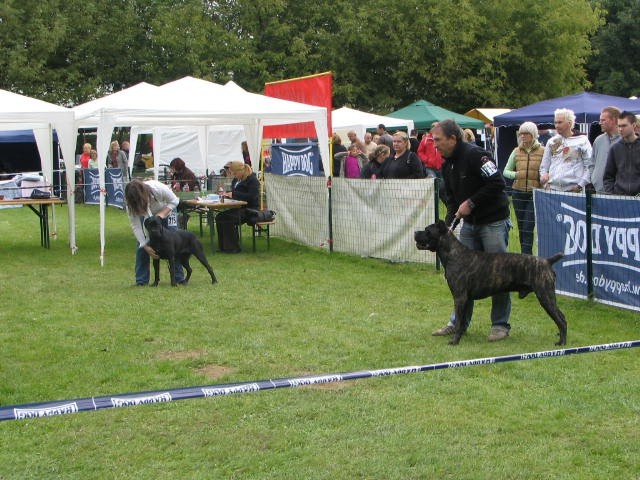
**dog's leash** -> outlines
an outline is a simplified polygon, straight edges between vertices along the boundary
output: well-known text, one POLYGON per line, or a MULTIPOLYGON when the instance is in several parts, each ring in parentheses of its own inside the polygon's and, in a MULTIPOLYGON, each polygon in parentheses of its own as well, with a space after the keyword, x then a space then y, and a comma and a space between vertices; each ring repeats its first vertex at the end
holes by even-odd
POLYGON ((454 233, 453 232, 460 222, 461 219, 459 217, 455 217, 448 230, 449 230, 450 233, 454 233))

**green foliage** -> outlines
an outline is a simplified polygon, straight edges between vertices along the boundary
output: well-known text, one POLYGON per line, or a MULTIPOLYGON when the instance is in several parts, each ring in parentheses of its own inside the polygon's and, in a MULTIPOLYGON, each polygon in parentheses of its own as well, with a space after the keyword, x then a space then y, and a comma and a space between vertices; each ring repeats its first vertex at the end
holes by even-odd
POLYGON ((421 97, 459 112, 477 106, 517 107, 541 99, 570 93, 588 87, 584 65, 590 53, 589 37, 601 23, 601 11, 586 0, 552 0, 548 2, 501 0, 496 2, 407 0, 394 4, 379 0, 362 3, 339 0, 304 2, 296 0, 244 0, 159 2, 148 0, 102 2, 97 0, 35 1, 6 0, 0 8, 0 45, 7 54, 0 59, 0 87, 65 104, 74 104, 143 81, 160 84, 188 74, 221 83, 232 80, 248 90, 260 93, 267 82, 328 71, 334 72, 334 103, 385 114, 421 97))
POLYGON ((627 97, 640 94, 640 61, 635 53, 640 49, 640 25, 637 18, 640 2, 636 0, 605 0, 597 3, 606 11, 606 23, 591 40, 595 53, 588 65, 592 77, 595 90, 609 94, 627 97))
POLYGON ((39 2, 35 1, 19 2, 8 1, 0 5, 0 45, 4 54, 0 57, 0 77, 3 88, 46 99, 47 95, 35 79, 42 79, 47 73, 47 59, 55 53, 55 49, 66 29, 66 20, 57 15, 53 15, 52 11, 58 2, 39 2))
POLYGON ((533 0, 519 2, 440 2, 432 20, 440 46, 438 71, 425 77, 424 81, 433 84, 429 90, 438 98, 443 98, 454 110, 463 111, 474 105, 484 105, 518 107, 536 101, 585 89, 587 82, 582 66, 589 52, 588 34, 593 32, 599 24, 597 12, 592 11, 583 1, 577 0, 540 3, 533 0))
MULTIPOLYGON (((490 300, 477 302, 471 327, 457 348, 429 334, 449 317, 452 301, 442 274, 429 265, 394 264, 311 249, 272 238, 270 251, 262 243, 259 252, 225 255, 206 253, 221 283, 212 286, 202 266, 194 261, 192 282, 186 287, 170 288, 164 265, 159 288, 132 287, 135 242, 124 212, 108 208, 105 265, 100 267, 97 206, 77 205, 78 254, 72 257, 67 246, 67 207, 56 208, 58 238, 49 251, 40 247, 37 219, 27 208, 0 211, 0 286, 0 405, 274 378, 428 364, 553 349, 557 330, 533 296, 513 301, 511 337, 503 342, 487 343, 490 300)), ((640 413, 640 363, 635 349, 428 372, 205 399, 79 413, 65 416, 1 423, 0 478, 225 478, 261 479, 556 478, 634 478, 638 473, 640 413)), ((568 347, 637 339, 640 323, 637 313, 561 296, 558 300, 569 321, 568 347)))
POLYGON ((150 21, 149 35, 152 53, 148 67, 149 78, 155 83, 160 84, 175 80, 187 74, 215 81, 217 78, 212 73, 214 59, 218 60, 214 46, 223 40, 215 24, 211 22, 202 9, 202 2, 198 0, 179 2, 159 2, 154 16, 150 21))

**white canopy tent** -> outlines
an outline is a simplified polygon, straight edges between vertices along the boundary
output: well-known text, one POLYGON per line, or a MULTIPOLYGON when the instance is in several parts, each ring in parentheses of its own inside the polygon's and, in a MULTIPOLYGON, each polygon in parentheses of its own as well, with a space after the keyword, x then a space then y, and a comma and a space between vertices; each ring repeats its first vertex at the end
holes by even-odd
MULTIPOLYGON (((202 160, 202 153, 207 141, 200 137, 200 127, 186 126, 177 126, 157 128, 149 127, 132 126, 129 138, 132 148, 136 149, 137 140, 140 134, 154 134, 154 140, 153 155, 157 165, 164 162, 169 163, 166 157, 183 156, 189 168, 195 171, 204 171, 206 167, 202 160)), ((138 97, 149 94, 160 87, 145 82, 141 82, 133 86, 103 97, 90 101, 74 107, 76 128, 92 128, 97 129, 102 111, 108 108, 118 108, 133 104, 138 97)), ((106 152, 99 151, 99 156, 106 155, 106 152)), ((133 165, 132 160, 129 164, 130 169, 133 165)))
POLYGON ((346 107, 343 107, 332 111, 332 127, 343 139, 346 138, 346 133, 351 130, 355 131, 359 139, 363 139, 367 129, 376 128, 380 124, 384 124, 388 131, 392 131, 401 128, 406 129, 409 133, 414 127, 414 121, 409 119, 402 119, 378 115, 360 111, 346 107))
MULTIPOLYGON (((112 132, 115 126, 127 126, 145 128, 180 126, 199 127, 202 139, 207 128, 214 125, 239 126, 244 128, 251 158, 259 159, 262 130, 265 125, 277 125, 313 121, 316 129, 321 156, 324 163, 325 172, 329 172, 329 161, 327 119, 327 113, 325 108, 273 98, 247 92, 231 81, 223 86, 196 79, 190 79, 191 88, 173 82, 164 86, 141 91, 132 98, 116 98, 109 104, 89 114, 95 119, 99 119, 97 135, 97 150, 102 153, 107 151, 112 132)), ((104 198, 101 197, 100 207, 101 227, 101 264, 104 259, 104 198)), ((104 188, 104 173, 105 157, 99 155, 100 187, 104 188)), ((76 117, 76 124, 81 123, 81 118, 76 117)), ((254 162, 256 169, 259 162, 254 162)), ((86 110, 83 115, 88 116, 86 110)))
MULTIPOLYGON (((101 119, 102 112, 107 108, 112 108, 129 104, 142 96, 150 95, 159 87, 145 82, 141 82, 130 87, 106 96, 86 102, 73 108, 75 119, 75 126, 76 130, 82 128, 97 129, 101 119)), ((107 143, 107 148, 101 151, 96 144, 100 169, 100 176, 104 175, 105 156, 107 155, 108 147, 107 143)), ((136 145, 135 140, 131 143, 134 150, 136 145)), ((101 181, 102 189, 105 181, 101 181)), ((128 164, 131 168, 132 161, 128 164)))
MULTIPOLYGON (((152 133, 154 138, 153 152, 154 158, 154 170, 157 178, 158 167, 163 164, 168 164, 172 158, 179 156, 184 160, 187 166, 198 175, 203 175, 207 172, 217 172, 227 161, 236 160, 242 160, 240 143, 246 140, 244 124, 214 125, 185 125, 153 127, 132 126, 130 141, 134 146, 138 136, 144 133, 152 133)), ((232 82, 226 86, 187 76, 177 80, 157 87, 167 95, 172 97, 184 95, 188 91, 193 98, 205 98, 222 95, 234 86, 240 88, 232 82)))
MULTIPOLYGON (((42 101, 0 89, 0 130, 33 130, 41 160, 43 174, 47 182, 52 182, 53 176, 53 129, 57 132, 59 143, 64 159, 73 166, 73 161, 67 161, 75 158, 75 134, 72 110, 42 101)), ((75 206, 73 194, 75 183, 74 169, 67 168, 66 172, 67 180, 69 223, 69 244, 73 254, 77 251, 75 239, 75 206)))
MULTIPOLYGON (((137 98, 149 94, 159 88, 146 82, 142 82, 122 90, 97 99, 92 100, 72 108, 75 118, 76 129, 81 128, 96 128, 98 127, 103 109, 119 105, 125 105, 130 102, 132 102, 137 98)), ((106 149, 102 154, 106 154, 106 149)))

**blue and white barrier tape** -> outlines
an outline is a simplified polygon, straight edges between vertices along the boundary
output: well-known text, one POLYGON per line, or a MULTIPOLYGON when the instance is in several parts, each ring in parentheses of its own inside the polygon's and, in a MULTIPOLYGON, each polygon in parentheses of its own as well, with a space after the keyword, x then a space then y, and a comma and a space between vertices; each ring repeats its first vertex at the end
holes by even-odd
POLYGON ((186 399, 246 393, 279 388, 294 387, 366 378, 412 373, 434 370, 500 363, 513 361, 539 359, 579 354, 640 347, 640 340, 631 341, 519 354, 513 355, 447 362, 420 366, 411 366, 374 370, 370 370, 314 376, 297 377, 205 386, 183 388, 74 399, 70 400, 37 403, 0 407, 0 421, 35 418, 75 413, 84 411, 167 402, 186 399))

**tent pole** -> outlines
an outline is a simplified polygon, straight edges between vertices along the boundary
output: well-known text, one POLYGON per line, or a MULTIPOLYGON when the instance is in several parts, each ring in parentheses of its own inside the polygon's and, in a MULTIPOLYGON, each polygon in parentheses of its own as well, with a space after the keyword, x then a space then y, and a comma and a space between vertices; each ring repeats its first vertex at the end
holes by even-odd
POLYGON ((261 143, 259 162, 259 170, 261 174, 260 177, 260 210, 264 210, 265 206, 265 201, 264 203, 265 198, 264 185, 265 180, 264 175, 265 177, 264 166, 264 158, 263 156, 264 152, 261 143))
POLYGON ((327 177, 328 199, 328 211, 329 245, 329 251, 333 253, 333 235, 332 212, 332 186, 333 164, 333 143, 331 137, 329 140, 329 151, 330 155, 329 164, 329 171, 330 175, 327 177))

